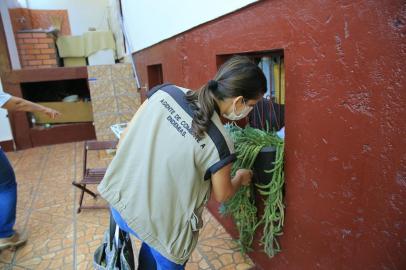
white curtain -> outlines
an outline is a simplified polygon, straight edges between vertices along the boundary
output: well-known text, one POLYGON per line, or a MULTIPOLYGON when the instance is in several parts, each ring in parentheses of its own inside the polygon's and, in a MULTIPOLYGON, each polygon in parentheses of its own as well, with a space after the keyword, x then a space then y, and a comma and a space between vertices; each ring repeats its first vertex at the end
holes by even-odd
POLYGON ((112 31, 116 42, 117 58, 119 59, 123 58, 125 55, 125 51, 123 33, 121 28, 120 19, 120 13, 119 0, 109 0, 108 15, 108 22, 110 31, 112 31))

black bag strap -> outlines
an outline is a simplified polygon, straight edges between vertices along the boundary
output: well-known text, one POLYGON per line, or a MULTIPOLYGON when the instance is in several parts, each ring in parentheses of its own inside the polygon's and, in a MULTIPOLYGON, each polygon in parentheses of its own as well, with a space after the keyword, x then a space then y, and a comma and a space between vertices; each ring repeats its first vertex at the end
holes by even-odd
POLYGON ((118 227, 119 246, 116 246, 116 252, 119 254, 117 258, 116 265, 119 269, 122 264, 121 260, 124 260, 127 265, 124 269, 128 269, 128 267, 131 269, 135 269, 135 264, 133 256, 133 250, 131 241, 129 233, 126 232, 120 229, 115 221, 110 209, 110 213, 109 236, 109 249, 112 250, 115 240, 115 236, 116 230, 118 227), (121 252, 124 257, 123 259, 121 256, 121 252))
POLYGON ((117 225, 112 214, 111 209, 110 212, 110 216, 109 233, 109 240, 108 245, 109 243, 109 248, 111 251, 112 247, 116 228, 117 225))
MULTIPOLYGON (((111 250, 113 242, 114 240, 115 242, 115 234, 117 226, 118 226, 113 217, 111 210, 110 211, 110 215, 109 234, 109 247, 111 250)), ((130 240, 129 234, 118 227, 119 242, 124 243, 124 241, 128 242, 129 238, 130 240)), ((131 241, 130 242, 131 244, 131 241)))
POLYGON ((117 262, 120 270, 121 269, 126 270, 135 269, 134 253, 133 251, 132 244, 130 236, 130 234, 123 230, 122 231, 119 227, 118 233, 119 239, 119 243, 120 247, 118 249, 120 252, 120 256, 118 256, 118 260, 117 262))

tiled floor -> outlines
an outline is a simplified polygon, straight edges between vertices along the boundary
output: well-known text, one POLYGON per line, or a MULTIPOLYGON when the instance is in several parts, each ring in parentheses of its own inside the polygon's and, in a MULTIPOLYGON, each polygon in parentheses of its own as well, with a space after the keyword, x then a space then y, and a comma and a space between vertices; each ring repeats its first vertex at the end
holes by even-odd
MULTIPOLYGON (((27 233, 29 239, 26 245, 15 252, 6 249, 0 253, 0 269, 92 269, 92 255, 97 246, 101 243, 104 232, 108 225, 108 211, 104 209, 96 210, 83 210, 80 214, 76 213, 77 202, 79 194, 78 189, 71 185, 72 179, 80 179, 82 172, 83 150, 83 143, 70 143, 60 145, 41 147, 7 154, 16 172, 18 187, 17 221, 16 228, 27 233)), ((252 262, 237 251, 236 245, 218 222, 213 218, 209 212, 204 212, 205 225, 201 232, 198 245, 186 267, 187 270, 198 269, 248 269, 252 267, 252 262)), ((91 154, 90 159, 91 166, 107 166, 110 157, 104 152, 91 154)), ((105 204, 102 200, 95 201, 89 196, 85 196, 85 204, 105 204)), ((134 240, 136 254, 140 245, 139 241, 134 240)))

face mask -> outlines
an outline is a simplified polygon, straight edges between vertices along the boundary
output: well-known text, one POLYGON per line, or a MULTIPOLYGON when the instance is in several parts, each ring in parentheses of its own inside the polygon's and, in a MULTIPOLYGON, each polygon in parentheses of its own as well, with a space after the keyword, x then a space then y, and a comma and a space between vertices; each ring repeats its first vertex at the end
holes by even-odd
POLYGON ((238 116, 235 112, 235 103, 233 104, 233 108, 232 112, 227 115, 225 114, 223 114, 223 118, 224 117, 230 120, 235 121, 240 120, 246 117, 250 112, 253 108, 245 105, 245 101, 244 104, 244 108, 238 116))

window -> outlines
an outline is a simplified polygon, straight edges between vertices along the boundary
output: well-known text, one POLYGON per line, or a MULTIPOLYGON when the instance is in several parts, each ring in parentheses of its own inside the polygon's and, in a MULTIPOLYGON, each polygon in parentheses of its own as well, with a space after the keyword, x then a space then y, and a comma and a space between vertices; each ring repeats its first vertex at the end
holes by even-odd
POLYGON ((149 89, 153 88, 154 86, 159 85, 163 83, 163 79, 162 64, 157 64, 155 65, 151 65, 147 66, 148 83, 149 89))
POLYGON ((266 77, 267 81, 267 91, 264 96, 264 98, 271 99, 275 102, 279 104, 285 104, 285 97, 284 93, 285 91, 284 68, 284 60, 283 55, 276 54, 271 56, 264 56, 259 59, 258 65, 263 71, 266 77))

